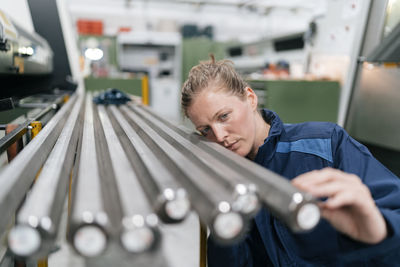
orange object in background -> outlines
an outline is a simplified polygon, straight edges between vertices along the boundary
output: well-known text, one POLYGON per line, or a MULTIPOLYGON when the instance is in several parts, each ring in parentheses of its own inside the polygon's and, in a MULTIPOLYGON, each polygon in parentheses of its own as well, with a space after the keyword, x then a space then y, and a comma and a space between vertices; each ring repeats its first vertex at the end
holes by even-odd
MULTIPOLYGON (((7 152, 8 162, 11 162, 23 148, 23 141, 21 137, 7 148, 7 152)), ((14 130, 20 125, 16 124, 9 124, 6 126, 5 133, 7 134, 11 133, 14 130)))
POLYGON ((103 35, 103 22, 100 20, 92 20, 78 19, 77 22, 78 33, 82 35, 103 35))
POLYGON ((118 31, 119 32, 130 32, 132 30, 131 27, 120 27, 118 31))

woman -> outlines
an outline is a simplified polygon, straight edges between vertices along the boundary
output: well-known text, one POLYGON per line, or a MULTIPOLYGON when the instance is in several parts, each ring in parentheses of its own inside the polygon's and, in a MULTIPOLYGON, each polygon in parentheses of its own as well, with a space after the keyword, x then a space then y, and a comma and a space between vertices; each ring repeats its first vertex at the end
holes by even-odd
POLYGON ((291 180, 296 187, 326 200, 320 204, 323 219, 312 232, 304 234, 296 234, 291 232, 263 208, 255 218, 250 232, 241 243, 231 246, 221 246, 208 239, 208 267, 261 266, 295 266, 390 265, 400 263, 400 180, 376 160, 365 147, 353 139, 340 127, 332 123, 314 122, 287 125, 282 123, 277 114, 268 110, 257 111, 257 95, 235 71, 231 63, 225 60, 217 61, 211 55, 211 60, 200 64, 192 68, 182 90, 182 107, 186 115, 193 123, 198 131, 207 138, 291 180))

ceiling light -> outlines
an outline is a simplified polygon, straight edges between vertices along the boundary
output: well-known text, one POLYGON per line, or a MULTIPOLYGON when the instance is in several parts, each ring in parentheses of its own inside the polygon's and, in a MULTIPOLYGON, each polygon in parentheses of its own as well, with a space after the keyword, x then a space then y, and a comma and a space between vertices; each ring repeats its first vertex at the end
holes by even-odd
POLYGON ((86 58, 90 59, 91 60, 98 60, 102 59, 104 54, 102 49, 97 48, 87 48, 84 53, 86 58))

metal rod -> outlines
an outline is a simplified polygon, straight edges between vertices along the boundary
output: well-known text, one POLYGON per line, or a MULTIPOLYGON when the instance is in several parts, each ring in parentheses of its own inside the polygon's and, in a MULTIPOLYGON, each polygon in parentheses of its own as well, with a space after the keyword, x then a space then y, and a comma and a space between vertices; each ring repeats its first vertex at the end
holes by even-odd
MULTIPOLYGON (((295 232, 308 231, 315 227, 319 221, 320 217, 320 212, 315 199, 310 195, 300 191, 291 184, 288 180, 277 174, 272 172, 265 168, 234 153, 215 143, 208 141, 203 137, 186 129, 177 127, 158 116, 145 107, 140 107, 150 115, 165 123, 177 133, 183 137, 190 140, 195 145, 213 155, 225 164, 235 172, 244 177, 250 182, 256 184, 259 195, 267 209, 275 216, 283 221, 295 232)), ((140 109, 131 104, 130 107, 136 110, 140 109)))
POLYGON ((315 227, 318 223, 320 218, 320 211, 318 207, 316 199, 309 194, 299 190, 291 184, 289 180, 267 169, 232 152, 217 144, 206 140, 205 138, 197 134, 193 133, 190 138, 193 143, 212 153, 214 153, 229 166, 233 169, 238 172, 256 185, 258 189, 259 195, 267 209, 276 217, 284 222, 292 231, 297 232, 308 231, 315 227))
POLYGON ((8 236, 9 247, 14 254, 20 257, 34 258, 39 259, 48 256, 54 244, 58 231, 59 223, 68 188, 68 182, 73 163, 81 125, 79 118, 81 114, 83 100, 83 96, 79 96, 64 127, 55 145, 42 169, 38 178, 17 215, 16 226, 13 227, 8 236))
POLYGON ((96 153, 94 126, 93 107, 91 98, 91 94, 87 94, 85 104, 85 112, 83 128, 82 145, 80 153, 80 159, 77 179, 75 182, 75 190, 74 194, 69 225, 70 225, 69 240, 78 253, 85 257, 94 257, 99 255, 107 249, 109 236, 107 232, 110 222, 109 218, 104 208, 102 198, 101 183, 96 153))
POLYGON ((54 111, 58 109, 60 103, 62 103, 63 99, 63 97, 60 97, 56 102, 49 105, 37 115, 34 117, 33 121, 37 121, 41 120, 44 116, 48 114, 49 112, 54 111))
POLYGON ((153 212, 144 193, 138 178, 134 170, 131 165, 107 114, 105 107, 98 104, 98 113, 103 129, 111 160, 111 164, 114 174, 123 215, 121 223, 122 229, 120 235, 120 241, 124 249, 131 253, 140 253, 154 249, 159 241, 158 222, 158 217, 153 212))
POLYGON ((208 153, 192 143, 190 141, 179 134, 172 128, 155 117, 151 116, 150 113, 146 112, 138 106, 130 105, 132 109, 152 125, 153 127, 158 129, 158 133, 171 143, 172 142, 178 145, 180 150, 184 150, 186 154, 194 162, 202 168, 207 169, 223 187, 230 189, 235 198, 232 208, 237 211, 241 212, 244 216, 251 217, 257 213, 261 205, 256 192, 256 185, 245 178, 228 166, 222 163, 219 158, 208 153))
POLYGON ((26 133, 28 125, 30 124, 31 120, 27 120, 11 132, 0 139, 0 154, 7 150, 7 149, 10 145, 14 143, 19 139, 26 133))
POLYGON ((17 104, 17 107, 22 108, 29 109, 40 108, 42 109, 47 107, 49 105, 46 103, 21 103, 17 104))
POLYGON ((136 164, 139 160, 143 166, 142 174, 138 177, 144 185, 144 188, 153 206, 157 213, 163 221, 169 223, 182 221, 187 215, 190 209, 190 203, 185 189, 177 184, 173 175, 166 166, 163 165, 159 159, 134 130, 120 112, 115 106, 111 106, 109 109, 124 132, 129 144, 124 146, 128 154, 132 164, 136 164))
POLYGON ((208 225, 214 238, 222 243, 227 243, 235 241, 243 235, 246 228, 244 224, 246 223, 238 212, 232 210, 232 206, 233 198, 230 193, 218 183, 214 179, 210 173, 196 165, 183 154, 176 147, 165 140, 131 110, 124 106, 120 108, 130 119, 131 124, 145 142, 160 154, 160 158, 171 168, 174 168, 173 172, 177 173, 176 177, 179 181, 186 189, 190 193, 191 203, 202 221, 208 225))
POLYGON ((55 102, 47 105, 47 107, 42 110, 32 118, 29 118, 21 124, 14 130, 0 139, 0 153, 2 153, 12 144, 17 140, 21 138, 26 132, 27 131, 27 127, 31 124, 31 122, 40 120, 43 117, 48 113, 58 107, 58 105, 63 102, 62 101, 64 96, 60 96, 55 102))
POLYGON ((76 95, 74 95, 69 102, 64 105, 47 124, 43 129, 19 154, 12 162, 6 166, 0 174, 0 211, 2 216, 0 216, 0 232, 3 232, 28 190, 41 166, 42 166, 50 152, 56 142, 72 106, 76 99, 76 95))

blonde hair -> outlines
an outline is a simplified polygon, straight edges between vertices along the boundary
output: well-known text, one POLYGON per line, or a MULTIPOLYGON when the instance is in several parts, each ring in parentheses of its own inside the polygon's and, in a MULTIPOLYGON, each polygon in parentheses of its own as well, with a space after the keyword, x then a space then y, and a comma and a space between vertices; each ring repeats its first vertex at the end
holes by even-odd
POLYGON ((201 62, 190 70, 188 77, 183 85, 181 93, 181 105, 185 115, 188 116, 187 111, 193 100, 196 94, 207 88, 220 88, 240 97, 244 97, 248 84, 243 79, 235 70, 233 66, 233 62, 228 60, 223 60, 215 61, 214 55, 210 53, 210 60, 201 62))

